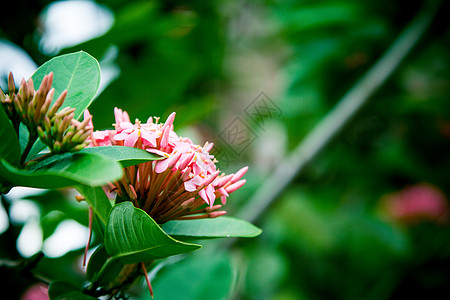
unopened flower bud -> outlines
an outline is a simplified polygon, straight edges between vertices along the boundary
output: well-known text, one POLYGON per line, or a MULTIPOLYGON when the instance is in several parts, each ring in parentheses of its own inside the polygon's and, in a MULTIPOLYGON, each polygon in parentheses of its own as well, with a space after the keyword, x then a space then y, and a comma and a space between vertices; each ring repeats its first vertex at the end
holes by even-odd
POLYGON ((234 174, 231 174, 224 176, 220 178, 217 186, 220 188, 221 187, 222 187, 228 183, 233 178, 234 174))
POLYGON ((62 140, 62 144, 67 144, 71 143, 72 139, 73 136, 75 132, 74 131, 70 131, 68 132, 64 135, 62 140))
POLYGON ((192 205, 195 200, 195 198, 193 197, 189 199, 180 204, 181 209, 182 208, 185 208, 191 205, 192 205))
POLYGON ((57 141, 56 140, 52 146, 53 152, 56 153, 60 153, 61 149, 62 149, 62 145, 61 142, 57 141))
POLYGON ((51 117, 53 117, 56 113, 58 110, 62 105, 67 95, 67 90, 66 90, 61 93, 61 94, 57 99, 50 109, 47 114, 51 117))
POLYGON ((43 130, 41 126, 37 126, 37 130, 39 138, 43 139, 41 140, 46 140, 47 138, 45 131, 43 130))
POLYGON ((6 100, 6 96, 2 89, 0 87, 0 101, 3 102, 6 100))
POLYGON ((76 110, 75 108, 67 107, 64 108, 56 113, 54 116, 56 118, 62 118, 72 113, 76 110))
POLYGON ((232 183, 234 183, 241 179, 245 174, 248 170, 248 166, 241 168, 235 175, 234 175, 230 181, 232 183))
POLYGON ((73 146, 73 151, 79 151, 83 149, 87 146, 88 146, 88 143, 82 143, 84 144, 80 144, 74 147, 73 146))
POLYGON ((15 93, 15 87, 14 78, 12 72, 10 72, 8 76, 8 90, 10 94, 15 93))
POLYGON ((212 212, 221 208, 223 206, 219 204, 218 205, 214 205, 211 207, 207 207, 205 208, 205 212, 212 212))
POLYGON ((216 212, 212 212, 208 214, 208 218, 216 218, 222 216, 226 214, 226 211, 214 211, 216 212))
POLYGON ((45 131, 46 132, 49 134, 51 134, 51 130, 52 126, 50 120, 48 116, 44 116, 43 121, 43 123, 45 131))
POLYGON ((14 105, 16 110, 20 115, 23 114, 23 109, 20 99, 21 98, 17 95, 14 99, 14 105))
POLYGON ((234 183, 229 186, 225 188, 226 192, 230 194, 231 193, 235 191, 244 185, 246 181, 245 179, 239 181, 235 183, 234 183))

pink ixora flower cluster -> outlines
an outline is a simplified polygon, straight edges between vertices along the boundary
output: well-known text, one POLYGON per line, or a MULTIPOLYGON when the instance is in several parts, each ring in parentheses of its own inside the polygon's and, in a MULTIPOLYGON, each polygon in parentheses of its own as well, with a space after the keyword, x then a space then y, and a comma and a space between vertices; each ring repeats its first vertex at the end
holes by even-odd
MULTIPOLYGON (((114 130, 97 131, 93 132, 90 138, 90 146, 105 146, 114 145, 140 148, 165 158, 161 160, 148 162, 125 168, 124 177, 119 181, 112 183, 108 192, 116 192, 118 201, 131 200, 135 206, 144 210, 157 222, 161 224, 171 220, 184 220, 219 217, 227 212, 220 210, 229 195, 244 185, 246 181, 242 177, 249 167, 244 167, 234 174, 224 175, 215 166, 216 160, 209 152, 214 144, 206 142, 203 147, 195 144, 188 138, 178 136, 173 129, 175 113, 171 114, 164 123, 160 123, 158 118, 149 118, 145 124, 137 120, 132 124, 127 113, 116 107, 114 111, 115 117, 114 130), (222 204, 215 204, 216 198, 220 198, 222 204)), ((84 119, 91 118, 90 114, 86 110, 84 119)))

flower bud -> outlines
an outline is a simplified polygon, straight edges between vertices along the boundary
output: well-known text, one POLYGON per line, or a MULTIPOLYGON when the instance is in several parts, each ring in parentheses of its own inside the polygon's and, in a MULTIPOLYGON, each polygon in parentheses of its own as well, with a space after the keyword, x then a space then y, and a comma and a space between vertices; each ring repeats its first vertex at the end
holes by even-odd
POLYGON ((15 87, 14 78, 12 72, 10 72, 8 76, 8 90, 10 94, 16 93, 15 92, 15 87))
POLYGON ((53 117, 62 105, 67 95, 67 90, 66 90, 61 93, 61 94, 57 99, 48 112, 47 115, 49 115, 50 118, 53 117))
POLYGON ((230 194, 231 193, 235 191, 241 187, 246 183, 246 180, 244 179, 239 181, 235 183, 234 183, 229 186, 225 188, 226 192, 230 194))
POLYGON ((47 140, 47 137, 45 132, 40 125, 39 127, 38 125, 37 130, 39 138, 43 140, 47 140))
POLYGON ((62 148, 62 146, 61 142, 57 141, 55 141, 52 146, 52 149, 54 153, 60 153, 62 148))
POLYGON ((226 214, 226 211, 214 211, 216 212, 212 212, 208 214, 208 218, 216 218, 222 216, 226 214))
POLYGON ((6 100, 6 96, 2 89, 0 87, 0 101, 3 102, 6 100))

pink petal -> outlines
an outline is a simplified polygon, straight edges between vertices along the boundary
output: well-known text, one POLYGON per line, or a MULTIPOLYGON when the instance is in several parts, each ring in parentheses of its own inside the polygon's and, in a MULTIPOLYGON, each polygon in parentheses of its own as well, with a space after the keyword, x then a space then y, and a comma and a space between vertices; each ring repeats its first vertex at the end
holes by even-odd
POLYGON ((204 189, 206 189, 206 193, 208 197, 211 208, 212 207, 214 203, 216 196, 215 198, 214 189, 211 185, 209 185, 204 189))
POLYGON ((205 189, 203 189, 199 191, 199 195, 207 204, 211 204, 210 203, 207 196, 205 189))
POLYGON ((132 123, 128 122, 121 122, 120 125, 121 128, 125 130, 129 129, 133 129, 134 127, 134 125, 132 123))
POLYGON ((153 147, 156 147, 156 136, 149 133, 145 130, 141 130, 141 137, 143 141, 148 142, 143 144, 149 145, 153 147))
POLYGON ((217 190, 224 196, 228 197, 229 195, 226 190, 223 188, 223 187, 217 190))
POLYGON ((170 128, 173 124, 173 122, 175 118, 176 113, 174 112, 172 112, 168 117, 162 128, 162 130, 164 130, 168 127, 170 128))
POLYGON ((194 192, 196 190, 196 186, 191 182, 190 181, 186 181, 185 183, 184 181, 184 186, 186 191, 190 192, 194 192))
POLYGON ((120 134, 116 134, 114 137, 114 140, 119 141, 125 140, 128 136, 128 134, 124 133, 118 133, 120 134))
POLYGON ((169 163, 169 159, 165 159, 163 160, 157 161, 155 167, 155 172, 157 173, 161 173, 167 170, 169 163))
POLYGON ((183 153, 177 153, 173 155, 169 158, 167 159, 169 160, 168 165, 170 168, 173 168, 179 160, 182 154, 183 153))
POLYGON ((184 182, 190 179, 191 169, 190 167, 187 167, 183 173, 183 174, 181 178, 183 182, 184 182))
POLYGON ((180 170, 184 170, 190 163, 191 162, 194 155, 194 153, 189 153, 191 154, 183 154, 183 158, 181 158, 178 162, 178 166, 176 167, 180 170))
POLYGON ((225 205, 227 201, 227 197, 225 196, 221 196, 221 201, 222 205, 225 205))
POLYGON ((204 183, 205 185, 209 185, 216 179, 220 172, 218 171, 216 171, 207 178, 206 178, 204 183))
POLYGON ((147 152, 152 153, 165 157, 169 157, 169 156, 166 152, 158 150, 159 149, 146 149, 147 152))
POLYGON ((212 148, 214 145, 214 143, 210 143, 206 142, 203 148, 203 152, 209 152, 212 148))
POLYGON ((139 135, 137 130, 135 130, 125 139, 124 146, 133 147, 138 139, 139 135))
POLYGON ((93 137, 96 139, 102 139, 106 137, 107 135, 108 137, 108 132, 106 131, 97 131, 93 132, 93 137))
POLYGON ((162 149, 166 148, 168 144, 169 138, 170 128, 166 128, 163 133, 163 136, 162 136, 160 145, 162 149))
POLYGON ((187 181, 184 183, 185 187, 185 190, 188 191, 192 192, 196 190, 197 190, 198 186, 202 185, 203 181, 204 180, 199 177, 200 176, 196 176, 191 179, 192 180, 187 181))

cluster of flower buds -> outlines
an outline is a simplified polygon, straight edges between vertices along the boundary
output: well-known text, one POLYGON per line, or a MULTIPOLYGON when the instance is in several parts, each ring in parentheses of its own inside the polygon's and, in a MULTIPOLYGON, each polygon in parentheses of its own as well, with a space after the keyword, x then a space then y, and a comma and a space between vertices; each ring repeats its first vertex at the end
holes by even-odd
POLYGON ((87 126, 89 120, 81 122, 74 119, 74 114, 75 108, 66 107, 60 110, 67 95, 67 91, 64 91, 52 104, 55 91, 52 87, 53 79, 53 72, 44 77, 38 90, 34 91, 34 84, 31 78, 27 81, 22 79, 20 87, 16 94, 15 89, 14 79, 11 72, 8 79, 8 86, 9 94, 6 96, 0 88, 0 98, 9 116, 13 123, 21 122, 26 125, 31 135, 38 136, 49 148, 52 153, 60 153, 80 150, 89 144, 85 139, 90 136, 92 129, 87 126))
MULTIPOLYGON (((149 118, 145 124, 137 120, 132 124, 127 113, 115 108, 115 130, 96 131, 90 136, 91 146, 119 145, 139 148, 166 158, 162 160, 149 162, 125 168, 124 177, 120 181, 112 183, 108 192, 116 193, 119 200, 131 200, 135 206, 144 210, 157 222, 161 224, 171 220, 184 220, 219 217, 227 213, 220 210, 229 195, 244 185, 246 181, 241 179, 249 167, 244 167, 235 174, 221 174, 216 168, 216 160, 209 152, 214 144, 206 142, 203 147, 195 144, 188 138, 178 136, 173 130, 174 112, 169 116, 165 123, 159 123, 159 118, 149 118), (215 204, 216 197, 221 199, 221 204, 215 204)), ((91 116, 86 111, 85 120, 91 120, 91 116)))

